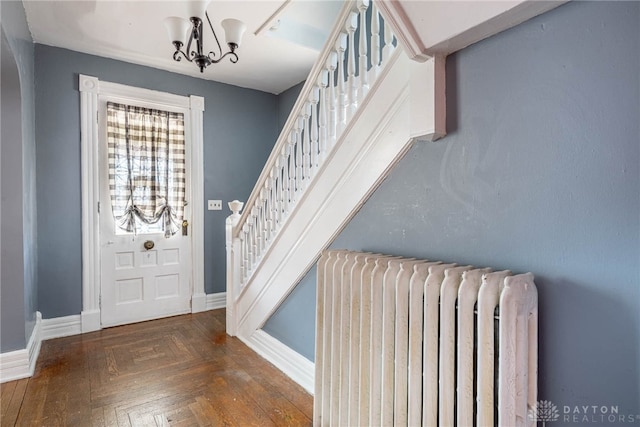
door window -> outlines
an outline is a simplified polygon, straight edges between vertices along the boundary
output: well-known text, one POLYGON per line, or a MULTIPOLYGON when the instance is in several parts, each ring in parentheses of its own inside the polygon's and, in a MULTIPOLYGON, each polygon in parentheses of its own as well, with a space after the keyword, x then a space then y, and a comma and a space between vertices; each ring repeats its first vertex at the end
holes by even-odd
POLYGON ((107 128, 109 187, 112 210, 116 227, 116 234, 129 234, 164 233, 165 237, 170 237, 180 229, 183 218, 185 199, 185 148, 184 115, 179 113, 107 102, 107 128))

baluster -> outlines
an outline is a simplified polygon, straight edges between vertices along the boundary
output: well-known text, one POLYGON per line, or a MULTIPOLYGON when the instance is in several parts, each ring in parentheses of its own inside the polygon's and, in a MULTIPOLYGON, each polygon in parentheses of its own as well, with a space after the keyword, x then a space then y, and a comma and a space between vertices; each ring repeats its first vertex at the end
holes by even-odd
POLYGON ((246 247, 245 252, 246 250, 246 261, 244 269, 245 284, 247 282, 252 266, 253 250, 251 234, 252 234, 250 224, 251 217, 249 216, 247 217, 246 230, 243 226, 243 230, 245 233, 246 247))
POLYGON ((275 217, 275 228, 279 230, 279 225, 282 220, 283 194, 282 183, 282 176, 283 172, 282 161, 283 157, 281 154, 276 160, 275 166, 277 171, 274 185, 276 190, 274 203, 275 217))
POLYGON ((252 217, 253 244, 254 248, 253 253, 253 258, 251 266, 252 272, 258 260, 260 255, 260 248, 259 229, 258 208, 257 204, 260 201, 256 200, 254 207, 252 210, 253 218, 252 217))
POLYGON ((259 204, 260 202, 258 213, 259 217, 259 247, 258 260, 261 260, 265 251, 266 247, 266 226, 264 202, 264 187, 260 191, 259 204))
POLYGON ((311 102, 305 102, 304 107, 304 134, 303 138, 304 148, 303 154, 304 158, 303 161, 304 171, 305 187, 309 186, 309 181, 311 178, 311 141, 310 132, 311 124, 310 126, 311 106, 311 102))
POLYGON ((394 49, 393 44, 393 39, 394 37, 390 26, 387 22, 383 20, 384 22, 384 42, 385 44, 382 53, 382 62, 385 63, 390 57, 394 49))
POLYGON ((258 241, 257 262, 259 262, 263 255, 265 241, 264 240, 264 215, 263 202, 262 197, 264 189, 262 188, 259 193, 257 201, 257 233, 258 241))
POLYGON ((377 77, 378 69, 380 62, 380 27, 380 18, 378 9, 374 1, 371 5, 372 9, 371 38, 371 59, 372 69, 374 73, 374 78, 377 77))
POLYGON ((262 211, 260 206, 261 200, 259 195, 256 201, 256 254, 255 252, 256 260, 256 265, 260 261, 262 254, 262 245, 263 241, 262 239, 263 235, 262 226, 262 211))
MULTIPOLYGON (((301 132, 302 124, 302 116, 298 116, 296 121, 294 143, 296 155, 296 177, 295 175, 296 183, 296 192, 301 193, 304 184, 303 180, 302 157, 303 156, 302 149, 302 136, 301 132)), ((299 200, 299 195, 297 197, 299 200)))
MULTIPOLYGON (((267 245, 269 237, 268 234, 268 218, 267 220, 268 213, 268 209, 266 205, 267 199, 266 194, 264 186, 260 191, 260 208, 259 212, 260 218, 260 225, 261 237, 260 254, 260 259, 262 257, 268 245, 267 245)), ((265 183, 266 186, 266 180, 265 183)))
POLYGON ((338 122, 338 126, 341 132, 345 128, 346 124, 347 104, 347 94, 345 86, 345 53, 347 45, 347 39, 348 37, 346 33, 339 33, 335 46, 337 54, 338 67, 337 86, 338 122))
POLYGON ((259 198, 256 201, 255 227, 255 245, 256 249, 254 254, 255 258, 253 268, 254 268, 259 261, 261 257, 261 235, 260 212, 258 205, 260 201, 259 198))
POLYGON ((290 131, 288 138, 288 143, 289 165, 289 188, 290 208, 295 205, 296 199, 296 184, 295 153, 295 148, 293 139, 294 137, 294 132, 290 131))
POLYGON ((251 230, 251 261, 249 266, 249 270, 251 273, 254 269, 255 264, 258 258, 258 241, 257 218, 257 208, 254 203, 254 207, 252 207, 251 221, 250 226, 251 230))
POLYGON ((328 56, 325 64, 329 74, 328 77, 328 91, 327 95, 328 115, 328 135, 329 141, 335 141, 337 136, 337 113, 338 115, 337 106, 338 102, 336 98, 335 87, 335 72, 337 65, 337 55, 335 52, 331 52, 328 56))
POLYGON ((249 272, 251 255, 250 252, 250 233, 249 235, 250 227, 246 223, 243 227, 244 238, 245 242, 245 258, 244 256, 245 262, 243 268, 244 282, 242 282, 246 284, 248 277, 249 272))
POLYGON ((271 170, 269 176, 267 180, 267 199, 268 231, 268 238, 270 242, 274 236, 275 228, 275 205, 274 201, 276 188, 275 187, 275 165, 271 170))
POLYGON ((247 265, 249 262, 249 249, 248 244, 249 246, 248 237, 248 225, 245 221, 245 223, 242 227, 242 233, 240 234, 241 242, 241 284, 243 287, 246 282, 247 276, 247 265))
POLYGON ((283 203, 283 214, 287 214, 289 210, 290 196, 290 190, 289 167, 289 161, 290 151, 288 143, 287 145, 283 146, 282 152, 283 164, 283 203))
POLYGON ((359 36, 359 69, 358 69, 360 84, 360 89, 358 93, 358 102, 361 103, 369 88, 368 71, 367 67, 368 55, 368 45, 367 43, 368 33, 366 21, 366 12, 369 5, 369 0, 358 0, 358 8, 360 17, 359 36))
POLYGON ((322 163, 326 156, 326 148, 328 135, 327 128, 327 95, 328 75, 328 71, 322 70, 318 78, 318 83, 321 87, 320 91, 319 114, 319 129, 320 133, 319 148, 319 163, 322 163))
POLYGON ((347 20, 345 25, 348 35, 348 53, 347 64, 348 78, 347 82, 348 92, 348 119, 350 119, 353 115, 357 106, 357 94, 358 90, 355 72, 356 57, 355 54, 355 32, 358 24, 356 12, 351 12, 347 20))
POLYGON ((316 84, 311 90, 309 99, 310 99, 311 104, 311 163, 312 175, 314 175, 316 170, 318 166, 318 152, 319 148, 318 139, 319 135, 318 122, 318 106, 320 89, 316 84))
POLYGON ((286 148, 284 145, 279 156, 280 162, 279 181, 280 195, 278 203, 279 212, 278 217, 278 223, 281 224, 284 218, 286 211, 286 203, 287 205, 286 196, 286 183, 287 179, 286 170, 287 161, 286 154, 286 148))
POLYGON ((271 237, 270 216, 269 194, 270 190, 269 177, 267 177, 264 182, 264 186, 261 192, 261 196, 264 198, 262 203, 263 211, 263 231, 265 246, 264 244, 264 249, 268 248, 271 237))

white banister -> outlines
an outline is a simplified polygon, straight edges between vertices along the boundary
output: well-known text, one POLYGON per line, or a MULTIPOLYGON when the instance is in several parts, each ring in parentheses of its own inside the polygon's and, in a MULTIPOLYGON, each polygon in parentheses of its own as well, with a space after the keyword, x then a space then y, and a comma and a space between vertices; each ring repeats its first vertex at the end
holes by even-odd
POLYGON ((380 45, 380 16, 376 9, 368 13, 373 4, 371 0, 352 0, 345 2, 325 46, 305 83, 275 146, 246 204, 246 209, 240 214, 234 211, 228 221, 228 250, 236 253, 228 255, 228 288, 228 322, 227 327, 231 334, 236 334, 233 305, 253 276, 283 227, 331 154, 359 107, 364 104, 369 89, 385 67, 385 60, 389 60, 394 39, 389 27, 384 27, 384 46, 380 45))

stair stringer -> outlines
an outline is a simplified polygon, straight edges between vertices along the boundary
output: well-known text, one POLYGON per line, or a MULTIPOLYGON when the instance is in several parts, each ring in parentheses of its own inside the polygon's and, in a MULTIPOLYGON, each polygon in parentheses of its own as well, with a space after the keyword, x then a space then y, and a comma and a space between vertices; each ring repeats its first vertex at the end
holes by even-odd
POLYGON ((296 204, 289 217, 237 298, 234 306, 238 337, 246 342, 259 330, 316 261, 322 251, 331 243, 417 139, 435 140, 444 134, 444 58, 433 58, 424 63, 413 62, 398 49, 362 104, 300 200, 296 204))

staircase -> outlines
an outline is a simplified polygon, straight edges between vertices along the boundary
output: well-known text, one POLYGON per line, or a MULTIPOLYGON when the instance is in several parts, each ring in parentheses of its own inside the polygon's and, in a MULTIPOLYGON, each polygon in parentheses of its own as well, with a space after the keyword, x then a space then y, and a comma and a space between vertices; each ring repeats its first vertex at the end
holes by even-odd
POLYGON ((382 18, 375 2, 361 1, 346 1, 327 43, 311 72, 242 213, 243 203, 229 203, 233 213, 227 220, 227 333, 238 337, 248 343, 317 260, 321 251, 327 247, 416 140, 434 140, 444 135, 444 59, 436 57, 421 63, 410 60, 397 43, 391 29, 382 18))

